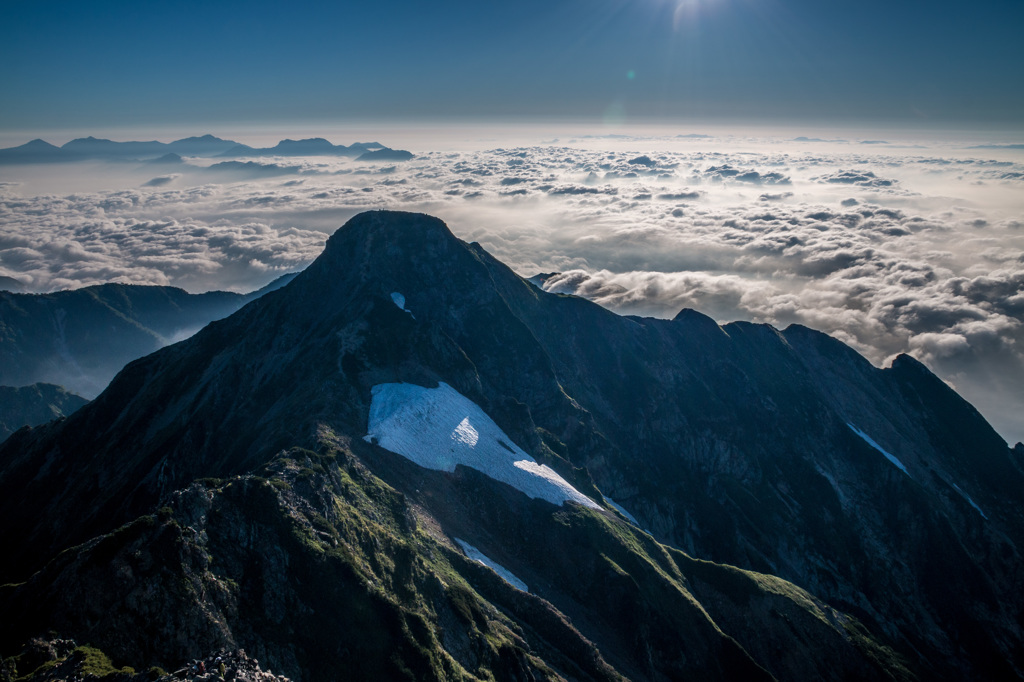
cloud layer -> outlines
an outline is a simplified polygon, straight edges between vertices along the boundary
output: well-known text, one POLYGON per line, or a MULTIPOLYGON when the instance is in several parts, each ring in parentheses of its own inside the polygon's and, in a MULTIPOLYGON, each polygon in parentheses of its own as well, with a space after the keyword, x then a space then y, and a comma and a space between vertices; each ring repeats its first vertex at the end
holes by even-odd
POLYGON ((45 194, 14 168, 4 169, 0 191, 0 277, 13 277, 29 290, 42 291, 116 280, 182 286, 190 290, 256 288, 283 272, 301 268, 319 253, 326 236, 356 212, 372 208, 419 210, 440 216, 461 238, 478 242, 523 275, 554 271, 544 288, 586 296, 618 312, 668 317, 689 306, 723 321, 746 319, 780 326, 797 322, 835 335, 880 365, 901 351, 915 354, 975 403, 1008 439, 1024 439, 1024 238, 1024 164, 1005 149, 993 160, 985 152, 952 148, 898 149, 888 145, 817 145, 808 140, 754 145, 690 138, 683 140, 578 139, 548 145, 459 152, 418 151, 415 160, 387 165, 326 158, 269 158, 234 166, 198 167, 198 160, 155 177, 152 168, 97 170, 115 190, 79 189, 74 166, 65 167, 67 191, 45 194))

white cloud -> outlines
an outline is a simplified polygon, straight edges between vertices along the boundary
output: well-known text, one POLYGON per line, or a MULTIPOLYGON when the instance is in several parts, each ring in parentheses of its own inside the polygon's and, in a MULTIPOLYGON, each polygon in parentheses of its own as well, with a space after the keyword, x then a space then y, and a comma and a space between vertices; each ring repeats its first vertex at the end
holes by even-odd
POLYGON ((617 311, 669 317, 688 306, 724 321, 744 319, 784 326, 796 322, 832 333, 880 365, 898 352, 912 352, 957 386, 1012 439, 1024 439, 1024 427, 1001 404, 1024 411, 1024 162, 977 157, 977 152, 938 147, 904 154, 891 146, 757 140, 580 138, 570 144, 455 152, 418 151, 414 160, 383 168, 350 160, 271 159, 271 169, 229 168, 208 171, 179 166, 166 185, 144 187, 153 171, 93 168, 88 179, 67 178, 67 191, 35 191, 44 179, 18 176, 15 167, 0 169, 0 272, 37 291, 114 280, 181 285, 193 291, 214 288, 250 289, 314 259, 327 235, 357 212, 377 207, 424 211, 442 217, 463 240, 476 241, 523 275, 561 271, 546 285, 587 296, 617 311))

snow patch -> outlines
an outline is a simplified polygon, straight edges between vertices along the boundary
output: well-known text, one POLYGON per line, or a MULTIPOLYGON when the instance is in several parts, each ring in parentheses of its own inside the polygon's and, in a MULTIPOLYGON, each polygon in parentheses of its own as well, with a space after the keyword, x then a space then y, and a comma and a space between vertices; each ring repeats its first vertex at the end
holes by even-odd
POLYGON ((639 528, 641 527, 636 518, 632 516, 629 512, 609 498, 605 495, 604 500, 614 509, 620 513, 630 521, 635 526, 639 528))
POLYGON ((967 494, 956 484, 952 483, 953 486, 980 515, 986 520, 988 520, 987 516, 978 505, 974 502, 972 498, 967 494))
POLYGON ((902 462, 896 457, 884 449, 868 435, 850 423, 846 424, 851 430, 862 438, 867 443, 878 451, 888 460, 907 475, 911 476, 902 462))
POLYGON ((469 418, 465 417, 459 424, 451 434, 452 439, 464 444, 470 447, 474 447, 479 441, 479 434, 469 422, 469 418))
POLYGON ((392 300, 398 308, 407 313, 414 319, 416 319, 414 314, 406 307, 406 299, 404 295, 399 292, 392 292, 390 295, 392 300))
POLYGON ((492 569, 500 577, 515 588, 525 592, 529 592, 528 586, 509 571, 487 557, 477 549, 468 543, 458 538, 454 538, 456 543, 461 547, 466 556, 470 559, 478 562, 492 569))
POLYGON ((494 479, 512 486, 532 498, 543 499, 558 505, 571 501, 596 510, 603 508, 577 490, 550 468, 537 462, 515 444, 481 408, 442 381, 436 389, 405 383, 379 384, 373 387, 366 440, 430 469, 451 472, 460 464, 477 470, 494 479))

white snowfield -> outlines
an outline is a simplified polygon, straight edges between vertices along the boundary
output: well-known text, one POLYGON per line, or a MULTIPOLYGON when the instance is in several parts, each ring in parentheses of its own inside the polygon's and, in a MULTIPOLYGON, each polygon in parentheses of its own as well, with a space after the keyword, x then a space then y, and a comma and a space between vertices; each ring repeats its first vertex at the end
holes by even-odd
POLYGON ((436 389, 405 383, 379 384, 373 387, 366 440, 407 458, 424 468, 453 472, 458 464, 475 469, 498 481, 508 484, 532 498, 543 499, 558 505, 570 501, 595 509, 602 509, 594 501, 582 494, 550 468, 537 462, 515 444, 480 407, 442 381, 436 389))
POLYGON ((472 545, 458 538, 454 538, 456 543, 461 547, 466 556, 470 559, 478 562, 492 569, 500 577, 515 588, 525 592, 529 592, 528 586, 509 571, 500 565, 488 558, 472 545))
POLYGON ((888 460, 907 475, 910 476, 909 472, 901 461, 896 457, 884 449, 868 435, 850 423, 846 424, 851 430, 862 438, 867 443, 878 451, 888 460))

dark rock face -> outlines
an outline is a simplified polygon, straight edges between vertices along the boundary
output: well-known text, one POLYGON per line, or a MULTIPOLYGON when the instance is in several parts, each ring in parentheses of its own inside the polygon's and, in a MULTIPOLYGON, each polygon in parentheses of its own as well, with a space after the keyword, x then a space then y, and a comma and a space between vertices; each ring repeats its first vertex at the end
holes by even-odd
POLYGON ((86 399, 67 391, 63 387, 44 383, 39 383, 28 386, 18 387, 0 386, 0 442, 22 426, 37 426, 68 415, 88 403, 86 399))
POLYGON ((356 651, 362 666, 353 676, 447 677, 456 671, 514 677, 771 679, 992 679, 1021 677, 1022 655, 1021 461, 966 402, 909 356, 879 370, 836 340, 808 329, 736 323, 723 326, 692 310, 667 320, 620 317, 579 298, 543 293, 482 251, 453 237, 441 221, 422 215, 375 211, 357 216, 331 237, 322 256, 295 280, 189 339, 129 364, 95 401, 59 424, 21 431, 0 446, 0 543, 11 551, 0 565, 0 582, 29 581, 0 589, 0 605, 17 615, 2 633, 5 654, 45 627, 73 637, 101 637, 112 656, 142 665, 193 658, 212 648, 241 646, 294 679, 324 679, 356 651), (519 445, 600 503, 607 494, 654 534, 642 533, 615 514, 533 500, 470 469, 434 473, 364 441, 373 385, 395 381, 434 387, 441 380, 478 404, 519 445), (527 583, 536 594, 523 594, 458 552, 454 536, 468 541, 527 583), (323 634, 339 627, 363 647, 343 652, 323 634), (400 653, 390 659, 377 648, 382 641, 400 653), (49 607, 29 608, 43 594, 49 607), (136 576, 123 588, 113 578, 136 576))

